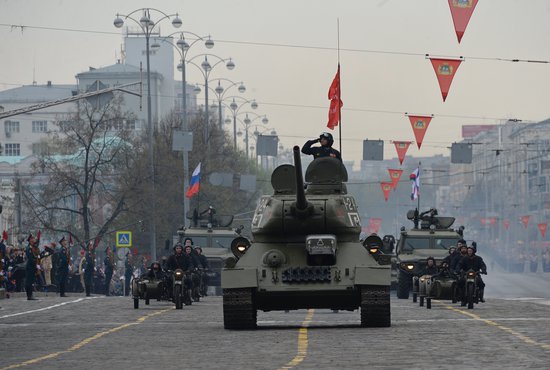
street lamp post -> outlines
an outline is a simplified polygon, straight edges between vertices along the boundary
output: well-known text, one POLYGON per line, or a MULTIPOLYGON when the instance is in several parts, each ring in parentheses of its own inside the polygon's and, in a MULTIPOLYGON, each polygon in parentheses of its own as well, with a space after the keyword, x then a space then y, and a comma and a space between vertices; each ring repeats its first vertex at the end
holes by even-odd
POLYGON ((235 96, 237 97, 233 97, 233 99, 229 106, 230 109, 232 113, 233 119, 233 130, 234 148, 236 151, 237 147, 237 115, 238 115, 241 108, 245 106, 245 104, 250 104, 251 108, 253 109, 257 109, 258 107, 258 103, 254 100, 248 100, 241 97, 235 96), (235 98, 238 98, 242 100, 242 104, 240 106, 235 100, 235 98))
POLYGON ((146 39, 146 57, 147 79, 147 127, 149 139, 149 154, 151 186, 151 207, 152 211, 150 225, 150 247, 152 260, 156 260, 156 239, 155 210, 156 206, 155 197, 154 160, 154 130, 152 125, 151 96, 150 61, 150 53, 149 49, 150 43, 150 37, 157 25, 165 19, 172 19, 172 25, 176 28, 181 27, 182 22, 177 13, 169 15, 157 9, 151 8, 140 8, 126 15, 121 14, 117 14, 113 23, 116 28, 121 28, 126 20, 130 20, 134 22, 138 25, 146 39), (160 14, 160 19, 156 22, 151 19, 151 10, 160 14), (132 16, 138 12, 143 12, 139 21, 132 16))
MULTIPOLYGON (((214 109, 218 108, 218 118, 220 129, 223 129, 222 112, 222 107, 225 94, 233 87, 238 85, 238 92, 242 93, 246 92, 246 88, 243 82, 234 82, 228 79, 224 78, 215 78, 217 79, 210 80, 209 83, 216 81, 218 81, 218 85, 213 89, 209 87, 210 91, 215 93, 218 100, 217 106, 212 105, 211 108, 214 109), (225 81, 231 84, 225 88, 221 85, 221 81, 225 81)), ((202 91, 199 85, 206 86, 203 84, 196 84, 194 91, 196 94, 200 94, 202 91)))
MULTIPOLYGON (((185 62, 188 50, 198 41, 204 41, 205 48, 210 49, 214 47, 214 43, 210 37, 204 36, 202 37, 188 31, 180 31, 180 37, 175 44, 174 44, 165 38, 160 39, 169 44, 177 50, 180 55, 180 62, 177 67, 182 74, 182 131, 185 132, 188 130, 187 117, 186 70, 185 62), (197 39, 189 44, 185 39, 185 34, 192 34, 197 39)), ((189 163, 188 159, 189 155, 187 150, 183 150, 184 182, 184 223, 186 227, 189 226, 189 222, 186 216, 189 210, 189 200, 185 195, 187 192, 189 184, 189 163)), ((152 49, 160 48, 161 44, 153 44, 152 49)), ((165 37, 170 37, 176 33, 173 33, 165 37)))
POLYGON ((226 67, 229 70, 233 70, 235 67, 235 63, 229 58, 224 59, 217 56, 213 54, 200 54, 188 60, 188 64, 189 63, 197 67, 201 72, 204 78, 205 94, 205 117, 206 121, 205 128, 205 141, 209 146, 209 112, 210 108, 208 102, 208 94, 209 90, 208 85, 208 79, 212 70, 218 65, 224 62, 226 67), (204 60, 200 66, 193 62, 193 59, 204 55, 204 60), (217 60, 212 66, 208 60, 208 56, 217 60))

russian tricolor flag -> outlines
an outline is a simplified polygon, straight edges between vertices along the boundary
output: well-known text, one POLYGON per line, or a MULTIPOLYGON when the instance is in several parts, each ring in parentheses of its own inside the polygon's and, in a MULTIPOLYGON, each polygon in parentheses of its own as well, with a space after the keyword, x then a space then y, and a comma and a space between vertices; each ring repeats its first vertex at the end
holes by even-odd
POLYGON ((195 195, 199 193, 200 179, 200 171, 201 163, 199 163, 193 172, 190 182, 189 187, 185 195, 188 199, 195 195))

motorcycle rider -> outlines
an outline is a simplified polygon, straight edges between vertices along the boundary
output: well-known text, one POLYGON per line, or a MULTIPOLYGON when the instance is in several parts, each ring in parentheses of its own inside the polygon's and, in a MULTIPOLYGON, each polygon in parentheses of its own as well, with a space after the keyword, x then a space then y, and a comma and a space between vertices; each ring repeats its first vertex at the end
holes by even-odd
POLYGON ((340 152, 332 147, 334 140, 332 134, 327 132, 323 132, 318 139, 308 140, 303 146, 301 150, 302 153, 310 155, 313 155, 315 159, 322 157, 332 157, 341 160, 341 156, 340 152), (322 145, 319 147, 310 147, 315 143, 319 143, 322 145))
POLYGON ((448 268, 450 267, 451 261, 456 255, 458 253, 457 250, 455 246, 451 246, 448 251, 449 253, 449 255, 444 258, 442 262, 442 266, 446 266, 448 268))
POLYGON ((164 276, 161 266, 159 262, 156 261, 151 264, 149 269, 146 275, 147 275, 148 278, 156 280, 162 280, 164 276))
POLYGON ((467 244, 465 240, 461 239, 457 242, 457 246, 458 252, 454 258, 450 260, 450 268, 453 272, 457 273, 461 270, 457 267, 461 259, 467 255, 467 244))
POLYGON ((426 266, 423 270, 419 275, 420 276, 426 275, 430 275, 433 277, 437 276, 439 273, 439 269, 436 264, 435 258, 430 256, 426 258, 426 266))
MULTIPOLYGON (((184 272, 192 272, 195 266, 193 262, 192 257, 183 252, 184 250, 182 245, 179 241, 173 248, 174 254, 170 255, 167 261, 167 266, 168 270, 173 272, 177 269, 180 269, 184 272)), ((185 278, 184 283, 190 289, 192 289, 192 279, 187 279, 187 273, 185 278)), ((170 287, 174 284, 171 276, 167 279, 170 281, 168 283, 170 287)))
MULTIPOLYGON (((483 260, 480 256, 476 255, 477 249, 475 245, 471 245, 467 247, 467 256, 464 257, 463 256, 458 265, 458 270, 465 272, 472 270, 478 273, 476 276, 476 283, 479 289, 479 298, 481 302, 485 302, 484 298, 484 290, 485 284, 481 278, 480 274, 487 274, 487 267, 483 260)), ((462 279, 464 283, 465 281, 464 276, 462 279)))

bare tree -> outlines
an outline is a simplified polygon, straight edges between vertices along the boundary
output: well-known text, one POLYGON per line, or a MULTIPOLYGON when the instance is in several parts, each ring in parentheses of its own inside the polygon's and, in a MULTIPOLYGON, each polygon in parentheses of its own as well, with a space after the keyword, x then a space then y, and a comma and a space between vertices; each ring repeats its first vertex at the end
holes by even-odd
POLYGON ((81 243, 95 238, 100 239, 112 228, 115 220, 132 205, 127 204, 128 194, 141 186, 144 181, 145 168, 140 163, 136 163, 136 152, 142 150, 139 140, 135 139, 133 132, 135 121, 132 115, 121 111, 121 98, 116 97, 100 107, 84 101, 80 102, 77 111, 64 119, 56 122, 57 129, 51 135, 49 150, 41 155, 33 165, 36 174, 25 185, 23 191, 28 226, 39 227, 55 232, 70 233, 81 243), (127 168, 132 168, 134 172, 128 173, 127 168))

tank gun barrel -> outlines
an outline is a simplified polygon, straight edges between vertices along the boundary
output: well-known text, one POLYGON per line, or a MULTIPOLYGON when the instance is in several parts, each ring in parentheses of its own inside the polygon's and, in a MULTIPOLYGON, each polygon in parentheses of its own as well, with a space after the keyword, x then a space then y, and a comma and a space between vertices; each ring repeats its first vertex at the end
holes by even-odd
POLYGON ((293 146, 294 163, 296 174, 296 206, 295 204, 297 210, 303 210, 307 209, 308 205, 305 194, 304 183, 302 172, 302 167, 300 155, 300 150, 299 146, 293 146))

